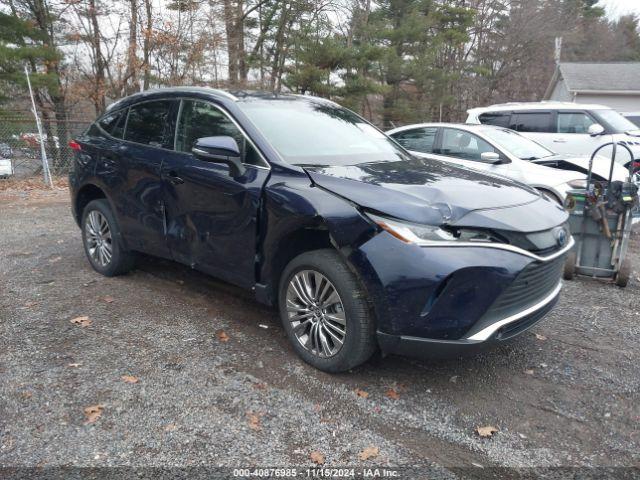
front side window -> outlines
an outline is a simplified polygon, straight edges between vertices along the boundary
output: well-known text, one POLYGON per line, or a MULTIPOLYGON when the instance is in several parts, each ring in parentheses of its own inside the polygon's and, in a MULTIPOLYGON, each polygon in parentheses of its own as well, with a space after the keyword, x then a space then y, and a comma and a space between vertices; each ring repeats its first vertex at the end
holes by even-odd
POLYGON ((530 113, 516 113, 512 114, 509 128, 521 132, 544 133, 549 133, 551 130, 551 113, 547 112, 534 112, 530 113))
POLYGON ((471 133, 461 130, 445 128, 443 131, 441 147, 437 153, 447 156, 455 157, 467 160, 480 161, 482 153, 489 152, 493 152, 498 153, 490 144, 477 136, 471 133))
POLYGON ((170 100, 161 100, 140 103, 130 107, 126 126, 125 139, 133 142, 162 148, 173 149, 173 143, 172 122, 170 116, 176 101, 170 100))
POLYGON ((183 103, 178 124, 176 138, 176 151, 190 153, 198 138, 217 136, 229 136, 235 139, 240 150, 243 163, 255 165, 263 165, 264 163, 255 149, 247 140, 244 135, 225 113, 215 106, 207 102, 186 100, 183 103))
POLYGON ((409 150, 425 153, 432 153, 433 147, 437 132, 437 127, 427 127, 425 128, 417 128, 396 133, 391 136, 397 140, 403 147, 409 150))
POLYGON ((356 165, 366 163, 408 160, 410 156, 392 140, 356 114, 340 106, 327 102, 310 99, 294 99, 282 98, 270 101, 253 100, 236 103, 239 107, 286 162, 296 165, 341 166, 356 165))
POLYGON ((557 119, 557 133, 580 134, 587 134, 590 126, 596 123, 589 115, 581 112, 558 112, 557 119))
POLYGON ((480 123, 490 125, 505 127, 509 128, 509 125, 511 114, 510 112, 487 112, 479 116, 480 123))

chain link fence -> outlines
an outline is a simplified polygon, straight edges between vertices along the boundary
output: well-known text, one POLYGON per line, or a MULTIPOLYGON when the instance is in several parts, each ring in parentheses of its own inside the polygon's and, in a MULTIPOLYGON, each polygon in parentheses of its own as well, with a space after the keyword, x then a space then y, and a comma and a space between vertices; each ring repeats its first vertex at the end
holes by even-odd
POLYGON ((90 124, 92 120, 72 119, 63 122, 47 119, 42 119, 43 131, 43 139, 40 138, 34 117, 29 114, 5 114, 0 117, 0 176, 4 176, 8 173, 18 178, 24 178, 43 174, 43 168, 41 148, 41 141, 44 143, 45 151, 52 175, 66 175, 71 167, 73 158, 73 151, 68 145, 69 140, 83 132, 90 124))

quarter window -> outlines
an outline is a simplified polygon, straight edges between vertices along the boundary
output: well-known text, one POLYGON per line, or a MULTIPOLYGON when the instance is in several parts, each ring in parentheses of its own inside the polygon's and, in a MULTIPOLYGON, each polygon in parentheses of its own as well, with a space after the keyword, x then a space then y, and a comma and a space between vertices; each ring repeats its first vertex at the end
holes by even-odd
POLYGON ((533 113, 514 113, 511 118, 510 127, 511 129, 522 132, 543 133, 549 133, 551 125, 551 113, 547 112, 535 112, 533 113))
POLYGON ((557 116, 557 133, 580 134, 584 134, 588 133, 588 129, 591 125, 596 123, 591 117, 584 113, 580 112, 559 112, 557 116))
POLYGON ((432 153, 437 130, 437 128, 430 127, 432 128, 420 128, 403 131, 392 135, 403 147, 409 150, 425 153, 432 153))
POLYGON ((98 122, 101 128, 106 132, 112 136, 116 138, 122 138, 123 133, 127 114, 127 109, 108 113, 101 118, 98 122))
POLYGON ((210 103, 199 101, 184 101, 178 123, 176 139, 176 150, 182 152, 190 152, 198 138, 217 136, 229 136, 235 139, 240 149, 243 164, 261 165, 264 163, 257 152, 244 135, 225 113, 210 103))
POLYGON ((170 118, 172 108, 176 101, 168 100, 160 100, 141 103, 135 105, 130 108, 126 127, 125 140, 148 145, 170 149, 173 149, 173 139, 172 128, 170 118))
POLYGON ((442 144, 439 153, 442 155, 477 161, 481 160, 482 153, 489 152, 493 152, 498 153, 489 143, 475 135, 461 130, 451 129, 443 129, 442 144))

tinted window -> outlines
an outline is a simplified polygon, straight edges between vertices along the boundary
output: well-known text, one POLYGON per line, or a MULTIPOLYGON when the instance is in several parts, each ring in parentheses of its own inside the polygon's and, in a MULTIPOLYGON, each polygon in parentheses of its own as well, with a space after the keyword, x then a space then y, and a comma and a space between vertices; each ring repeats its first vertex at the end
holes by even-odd
POLYGON ((178 124, 176 140, 176 151, 190 152, 198 138, 217 136, 230 136, 235 139, 240 149, 243 163, 257 165, 264 165, 264 162, 253 147, 238 128, 225 113, 210 103, 197 101, 184 101, 178 124))
POLYGON ((592 124, 596 123, 591 117, 584 113, 580 112, 558 112, 557 117, 557 133, 571 133, 584 134, 588 133, 588 129, 592 124))
POLYGON ((499 126, 508 128, 511 116, 511 112, 488 112, 479 116, 480 123, 485 124, 499 126))
POLYGON ((433 149, 433 146, 438 128, 432 127, 427 128, 420 128, 408 130, 396 133, 392 135, 402 146, 409 150, 425 153, 431 153, 433 149))
POLYGON ((125 140, 143 144, 171 149, 173 148, 173 138, 171 124, 169 117, 171 112, 174 101, 165 100, 140 103, 129 108, 129 113, 126 127, 125 140))
POLYGON ((103 130, 112 136, 118 138, 122 138, 123 133, 126 120, 127 111, 126 109, 107 113, 97 122, 103 130))
POLYGON ((366 121, 351 111, 329 102, 310 99, 288 99, 284 98, 276 101, 262 101, 256 100, 236 103, 286 162, 299 165, 352 165, 374 162, 409 160, 406 152, 393 141, 366 121))
POLYGON ((551 131, 551 113, 540 112, 542 113, 535 112, 537 113, 514 113, 511 118, 510 128, 517 131, 528 132, 536 132, 547 133, 551 131))
POLYGON ((448 129, 443 129, 442 144, 439 153, 443 155, 455 157, 468 160, 481 160, 481 153, 490 152, 494 152, 498 153, 490 144, 475 135, 468 132, 454 129, 448 129))

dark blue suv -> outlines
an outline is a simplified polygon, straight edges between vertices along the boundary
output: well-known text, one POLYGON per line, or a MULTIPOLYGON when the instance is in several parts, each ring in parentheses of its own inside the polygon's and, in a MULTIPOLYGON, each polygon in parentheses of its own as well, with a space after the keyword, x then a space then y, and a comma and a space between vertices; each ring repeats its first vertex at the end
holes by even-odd
POLYGON ((456 355, 514 337, 540 320, 558 300, 564 256, 573 244, 562 208, 540 196, 535 190, 509 180, 429 159, 415 158, 361 117, 328 100, 310 97, 239 92, 233 94, 205 88, 175 88, 139 93, 117 102, 82 135, 69 144, 77 152, 70 180, 74 216, 81 228, 85 251, 94 270, 111 277, 132 269, 136 251, 174 260, 253 291, 258 302, 278 306, 283 325, 296 351, 306 361, 324 371, 343 371, 364 362, 376 351, 424 356, 456 355))

